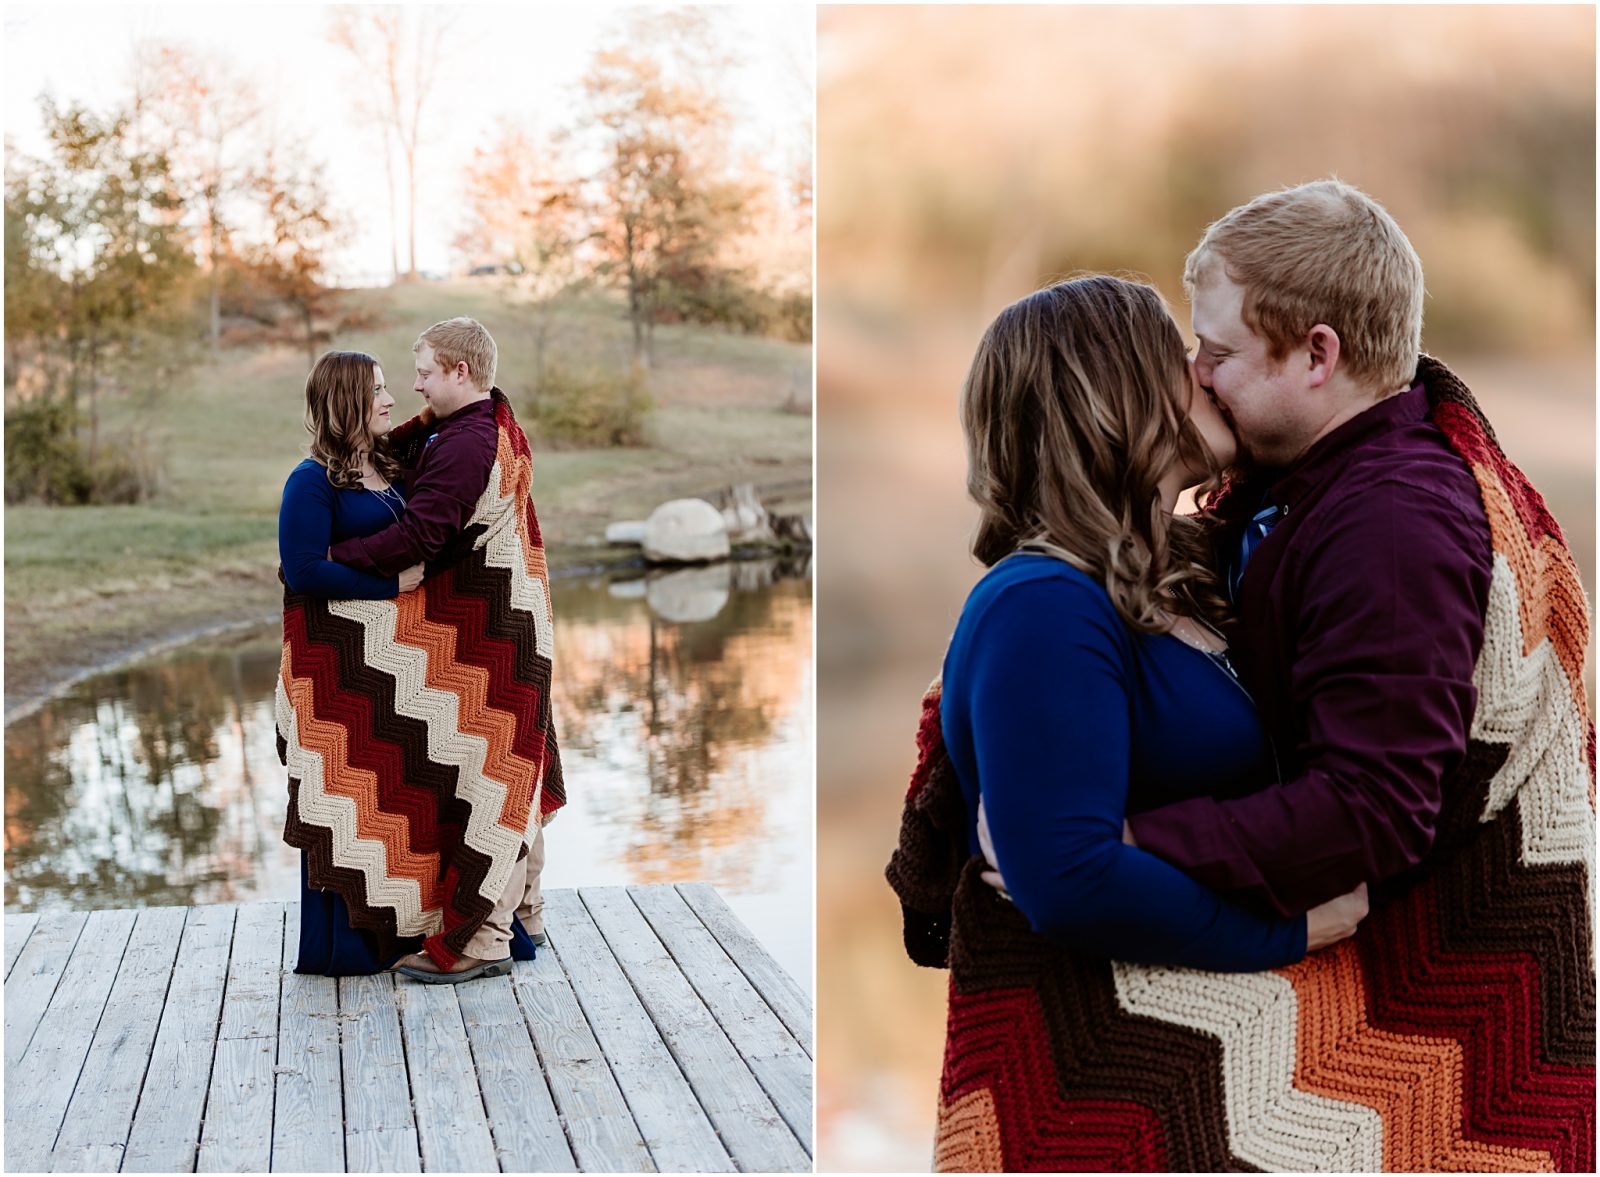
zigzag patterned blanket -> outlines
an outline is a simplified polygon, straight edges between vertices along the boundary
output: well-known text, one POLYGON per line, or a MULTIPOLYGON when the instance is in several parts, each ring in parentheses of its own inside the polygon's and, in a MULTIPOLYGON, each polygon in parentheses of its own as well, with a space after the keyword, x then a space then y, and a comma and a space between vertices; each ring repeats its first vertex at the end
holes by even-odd
MULTIPOLYGON (((533 827, 566 802, 550 702, 553 645, 548 570, 531 495, 531 450, 502 393, 494 391, 498 446, 487 486, 461 534, 432 562, 423 585, 392 600, 325 600, 285 590, 282 660, 276 698, 279 754, 288 770, 289 803, 284 840, 306 853, 309 884, 342 895, 354 926, 375 935, 379 956, 395 955, 402 939, 423 937, 423 948, 442 967, 451 967, 503 893, 533 827)), ((391 438, 397 454, 417 445, 426 428, 418 418, 396 428, 391 438)))
POLYGON ((1590 885, 1594 856, 1594 742, 1581 675, 1589 625, 1576 566, 1540 497, 1504 455, 1470 392, 1442 365, 1425 357, 1421 369, 1435 420, 1470 467, 1483 493, 1495 562, 1484 647, 1473 679, 1480 695, 1464 764, 1447 780, 1439 837, 1419 882, 1372 912, 1355 937, 1286 968, 1251 975, 1139 966, 1089 957, 1033 934, 1022 915, 977 877, 983 861, 967 856, 965 805, 940 737, 938 683, 926 695, 900 844, 886 873, 904 905, 907 950, 917 963, 951 968, 948 1033, 939 1111, 935 1166, 950 1170, 1595 1171, 1595 1032, 1590 885))

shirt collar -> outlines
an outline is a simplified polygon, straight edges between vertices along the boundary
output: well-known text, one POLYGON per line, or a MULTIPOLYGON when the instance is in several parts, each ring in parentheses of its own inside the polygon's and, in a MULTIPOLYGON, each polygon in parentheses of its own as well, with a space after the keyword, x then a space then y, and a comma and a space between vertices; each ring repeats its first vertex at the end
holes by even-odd
POLYGON ((1296 465, 1283 471, 1267 493, 1267 497, 1286 511, 1309 490, 1323 481, 1331 471, 1340 467, 1350 451, 1381 435, 1401 426, 1423 420, 1429 411, 1425 386, 1419 381, 1405 391, 1386 398, 1342 424, 1313 444, 1296 465))
POLYGON ((448 427, 477 415, 493 416, 495 407, 494 394, 500 392, 496 386, 490 396, 470 403, 449 416, 435 423, 434 429, 436 433, 448 427))

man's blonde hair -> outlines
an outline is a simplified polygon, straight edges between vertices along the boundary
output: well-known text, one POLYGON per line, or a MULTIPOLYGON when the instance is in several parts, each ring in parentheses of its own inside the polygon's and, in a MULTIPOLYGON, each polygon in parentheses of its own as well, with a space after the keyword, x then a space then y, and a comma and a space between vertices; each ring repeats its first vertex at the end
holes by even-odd
POLYGON ((1247 326, 1266 341, 1273 360, 1281 360, 1317 323, 1327 324, 1338 334, 1342 362, 1356 380, 1392 391, 1412 381, 1421 349, 1424 285, 1421 260, 1392 216, 1367 194, 1334 178, 1270 192, 1236 208, 1212 224, 1187 259, 1182 282, 1192 301, 1195 287, 1220 263, 1224 275, 1244 289, 1242 317, 1247 326))
POLYGON ((483 392, 494 387, 497 361, 497 348, 492 336, 482 324, 468 317, 457 317, 434 324, 424 331, 413 346, 414 353, 425 344, 432 348, 436 364, 443 370, 453 370, 462 360, 467 363, 472 381, 483 392))

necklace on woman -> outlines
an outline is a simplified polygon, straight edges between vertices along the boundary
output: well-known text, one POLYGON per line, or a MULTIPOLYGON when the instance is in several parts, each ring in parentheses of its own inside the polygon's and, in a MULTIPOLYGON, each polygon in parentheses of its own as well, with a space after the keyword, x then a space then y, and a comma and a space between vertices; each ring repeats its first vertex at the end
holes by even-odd
POLYGON ((401 493, 374 469, 369 462, 364 464, 360 471, 360 479, 362 488, 374 494, 385 506, 397 523, 406 503, 401 493), (377 488, 366 484, 369 478, 377 480, 383 484, 377 488), (397 505, 401 510, 396 510, 397 505))
POLYGON ((1198 617, 1168 613, 1174 623, 1169 633, 1175 638, 1206 656, 1237 681, 1238 673, 1229 657, 1226 639, 1218 629, 1198 617))
POLYGON ((391 485, 385 484, 383 488, 372 491, 385 506, 397 523, 404 508, 404 499, 400 492, 391 485), (399 511, 395 510, 397 505, 401 507, 399 511))

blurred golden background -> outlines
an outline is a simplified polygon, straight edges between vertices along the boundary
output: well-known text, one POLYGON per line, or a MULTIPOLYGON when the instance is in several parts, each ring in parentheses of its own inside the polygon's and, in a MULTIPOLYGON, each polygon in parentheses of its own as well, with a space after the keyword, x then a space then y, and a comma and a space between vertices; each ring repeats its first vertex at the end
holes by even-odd
POLYGON ((1474 388, 1509 454, 1545 494, 1594 594, 1595 15, 1591 7, 1057 8, 822 8, 818 24, 819 524, 826 535, 819 564, 818 1165, 822 1171, 929 1169, 942 1044, 946 974, 911 966, 899 944, 899 910, 882 877, 911 765, 919 695, 936 672, 966 593, 981 571, 966 552, 974 516, 963 494, 965 462, 956 415, 957 390, 981 330, 1001 307, 1054 277, 1081 269, 1133 271, 1157 283, 1187 331, 1181 260, 1211 220, 1262 191, 1334 174, 1374 195, 1398 218, 1422 257, 1429 287, 1424 347, 1448 361, 1474 388))

